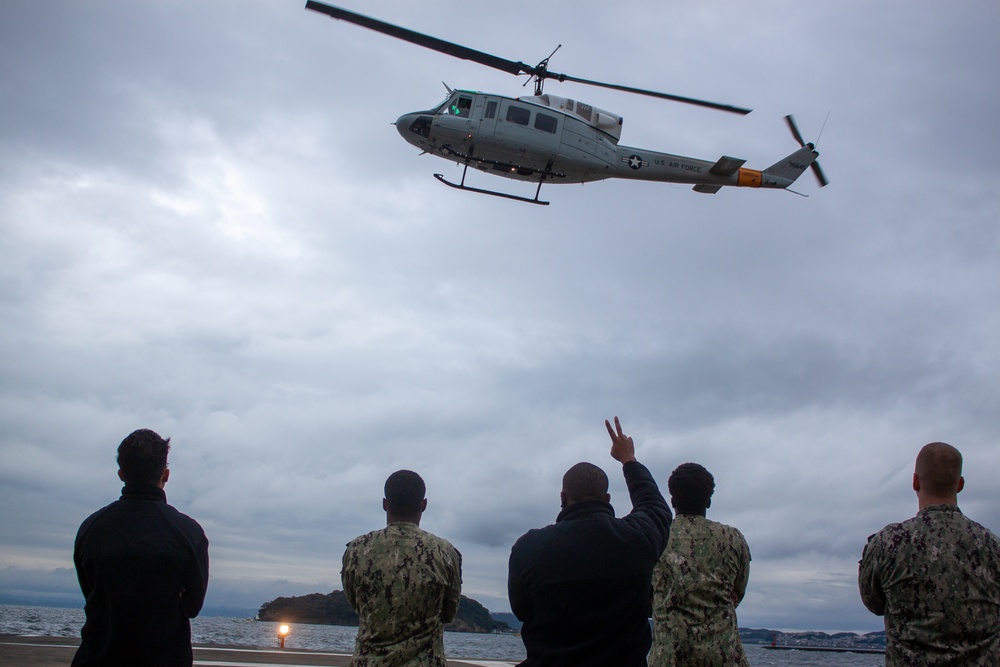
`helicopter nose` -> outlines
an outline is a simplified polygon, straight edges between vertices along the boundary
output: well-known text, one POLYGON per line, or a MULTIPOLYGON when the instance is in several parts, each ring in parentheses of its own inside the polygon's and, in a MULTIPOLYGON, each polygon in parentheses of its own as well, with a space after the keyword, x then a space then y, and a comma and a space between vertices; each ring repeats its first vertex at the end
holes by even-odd
POLYGON ((432 116, 426 112, 412 112, 403 115, 398 118, 395 124, 398 132, 405 140, 411 143, 418 144, 429 137, 432 121, 432 116))

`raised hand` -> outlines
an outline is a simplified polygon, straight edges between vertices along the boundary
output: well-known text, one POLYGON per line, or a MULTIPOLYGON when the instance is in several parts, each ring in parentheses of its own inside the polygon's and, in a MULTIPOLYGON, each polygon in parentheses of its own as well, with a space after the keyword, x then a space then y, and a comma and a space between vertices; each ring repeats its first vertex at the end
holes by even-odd
POLYGON ((609 434, 612 440, 611 455, 614 459, 624 464, 631 461, 635 461, 635 448, 633 439, 623 433, 618 416, 614 417, 615 429, 612 429, 611 423, 606 419, 605 423, 609 434))

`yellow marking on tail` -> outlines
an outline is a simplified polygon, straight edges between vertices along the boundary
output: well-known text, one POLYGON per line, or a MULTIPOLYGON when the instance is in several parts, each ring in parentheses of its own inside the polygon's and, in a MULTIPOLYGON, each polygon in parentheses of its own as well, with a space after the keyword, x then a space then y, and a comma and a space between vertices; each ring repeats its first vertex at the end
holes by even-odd
POLYGON ((762 172, 758 170, 740 168, 738 172, 738 178, 737 187, 753 187, 757 188, 761 187, 762 179, 762 172))

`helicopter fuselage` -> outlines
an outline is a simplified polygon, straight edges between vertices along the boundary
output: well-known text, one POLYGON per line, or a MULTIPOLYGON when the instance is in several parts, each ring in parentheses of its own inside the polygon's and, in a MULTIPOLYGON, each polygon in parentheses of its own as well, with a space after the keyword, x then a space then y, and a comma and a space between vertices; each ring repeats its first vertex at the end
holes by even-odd
POLYGON ((623 120, 619 116, 574 100, 547 95, 514 98, 484 93, 456 90, 441 104, 431 110, 405 114, 396 121, 396 129, 406 141, 423 151, 486 172, 521 181, 561 183, 581 183, 614 178, 694 184, 700 192, 713 192, 724 186, 785 188, 816 158, 812 149, 804 147, 788 158, 799 162, 792 178, 741 167, 743 160, 725 157, 715 162, 626 146, 618 145, 623 120))
POLYGON ((581 102, 542 93, 545 80, 567 81, 746 115, 750 109, 625 85, 586 79, 549 70, 549 60, 555 52, 534 66, 507 59, 314 0, 307 0, 306 8, 461 60, 468 60, 515 76, 528 75, 534 82, 534 96, 512 97, 449 89, 449 97, 434 109, 403 114, 395 124, 401 136, 418 149, 463 165, 461 183, 453 183, 436 173, 436 179, 454 188, 540 204, 538 194, 543 183, 582 183, 613 178, 694 184, 694 191, 711 194, 726 186, 787 189, 806 169, 812 168, 822 188, 827 183, 817 163, 814 144, 804 142, 790 115, 785 119, 801 148, 762 171, 743 168, 744 160, 724 155, 714 162, 620 145, 622 118, 581 102), (465 185, 465 178, 470 166, 480 171, 538 184, 533 199, 465 185))

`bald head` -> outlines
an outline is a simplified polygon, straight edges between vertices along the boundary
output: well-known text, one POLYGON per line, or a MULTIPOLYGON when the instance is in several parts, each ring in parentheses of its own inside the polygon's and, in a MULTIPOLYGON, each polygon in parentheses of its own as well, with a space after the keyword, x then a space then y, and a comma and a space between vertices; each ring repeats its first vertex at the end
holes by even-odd
POLYGON ((918 494, 931 500, 957 503, 957 493, 962 489, 964 482, 962 475, 962 454, 954 447, 941 441, 925 445, 919 452, 915 463, 914 480, 914 488, 918 494))
POLYGON ((571 467, 564 475, 562 484, 563 506, 575 503, 594 500, 607 501, 609 484, 608 478, 602 469, 592 463, 582 462, 571 467))

